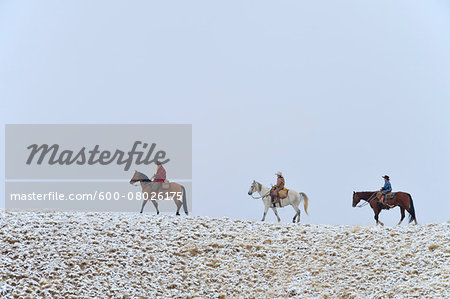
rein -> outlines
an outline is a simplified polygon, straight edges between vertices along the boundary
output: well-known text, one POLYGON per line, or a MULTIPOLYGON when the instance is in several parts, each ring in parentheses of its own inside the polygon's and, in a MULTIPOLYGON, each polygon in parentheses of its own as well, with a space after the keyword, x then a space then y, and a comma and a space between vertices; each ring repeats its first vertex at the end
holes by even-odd
MULTIPOLYGON (((356 206, 356 207, 361 208, 367 205, 375 198, 376 198, 377 194, 378 193, 374 193, 369 199, 361 204, 356 206)), ((396 207, 396 205, 392 205, 386 204, 384 205, 390 208, 392 208, 396 207)))
POLYGON ((369 204, 369 202, 368 201, 364 201, 363 203, 356 206, 356 207, 361 208, 369 204))
POLYGON ((252 193, 252 195, 249 195, 254 199, 260 199, 265 197, 269 195, 270 191, 268 191, 265 195, 257 197, 254 197, 252 193))
POLYGON ((361 204, 356 206, 356 207, 361 208, 367 205, 376 197, 376 193, 375 193, 366 201, 365 201, 361 204))

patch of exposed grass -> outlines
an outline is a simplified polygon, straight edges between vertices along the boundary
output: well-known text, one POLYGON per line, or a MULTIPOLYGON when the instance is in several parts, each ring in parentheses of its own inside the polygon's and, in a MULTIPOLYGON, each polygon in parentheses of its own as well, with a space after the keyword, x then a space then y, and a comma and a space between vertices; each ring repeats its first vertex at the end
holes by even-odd
POLYGON ((360 226, 356 226, 352 229, 352 233, 355 233, 361 230, 361 227, 360 226))
POLYGON ((434 251, 436 249, 440 247, 441 246, 437 244, 433 244, 429 246, 428 245, 428 249, 431 251, 434 251))

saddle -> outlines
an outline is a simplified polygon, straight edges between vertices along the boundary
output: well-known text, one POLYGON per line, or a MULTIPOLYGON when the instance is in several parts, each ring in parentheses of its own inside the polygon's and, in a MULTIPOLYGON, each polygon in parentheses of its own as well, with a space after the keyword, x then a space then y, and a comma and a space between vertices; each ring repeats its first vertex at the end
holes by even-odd
POLYGON ((170 182, 166 179, 162 184, 161 189, 165 190, 170 189, 170 182))
POLYGON ((283 199, 287 197, 288 196, 288 192, 289 190, 285 188, 281 190, 278 193, 278 197, 281 199, 283 199))
MULTIPOLYGON (((389 192, 385 194, 385 196, 384 203, 382 203, 384 207, 388 207, 388 209, 393 207, 395 206, 391 206, 388 201, 389 200, 393 198, 395 196, 396 192, 389 192)), ((376 196, 376 197, 381 204, 381 200, 380 202, 382 195, 383 194, 379 191, 376 196)))
MULTIPOLYGON (((391 199, 395 196, 396 192, 389 192, 385 194, 385 200, 391 199)), ((377 194, 377 199, 381 199, 382 195, 383 194, 379 191, 377 194)))
POLYGON ((281 199, 283 199, 287 197, 289 189, 284 188, 280 190, 275 189, 271 189, 270 191, 270 195, 272 199, 273 208, 274 207, 277 202, 281 208, 281 199), (278 198, 277 199, 274 203, 274 198, 278 198))

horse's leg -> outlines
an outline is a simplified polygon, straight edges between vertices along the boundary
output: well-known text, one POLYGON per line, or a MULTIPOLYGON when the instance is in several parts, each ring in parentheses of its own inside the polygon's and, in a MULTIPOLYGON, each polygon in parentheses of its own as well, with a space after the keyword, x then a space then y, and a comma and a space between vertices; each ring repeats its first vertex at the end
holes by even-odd
POLYGON ((148 200, 149 199, 147 199, 143 201, 140 213, 142 214, 143 212, 144 207, 146 204, 148 200))
MULTIPOLYGON (((167 190, 167 194, 171 194, 172 193, 175 195, 171 196, 171 198, 174 202, 175 203, 177 208, 176 212, 176 216, 180 216, 180 210, 183 205, 183 203, 180 199, 186 200, 185 199, 185 191, 183 187, 182 189, 182 186, 177 184, 174 188, 167 190), (181 197, 177 195, 181 194, 181 197)), ((185 211, 186 215, 188 214, 187 211, 187 207, 185 207, 185 211)))
POLYGON ((157 215, 161 214, 160 213, 159 209, 158 208, 158 204, 156 200, 151 200, 157 212, 157 215))
POLYGON ((384 226, 384 222, 383 224, 380 220, 379 222, 379 215, 382 209, 381 208, 379 204, 377 203, 376 202, 373 206, 371 203, 371 206, 373 210, 375 215, 374 214, 374 218, 376 221, 377 226, 379 224, 383 226, 384 226))
POLYGON ((174 197, 173 198, 173 199, 177 207, 176 215, 179 216, 180 216, 180 215, 179 211, 182 205, 182 202, 178 200, 174 197))
POLYGON ((294 217, 293 218, 293 223, 295 223, 295 219, 297 218, 297 223, 300 222, 300 209, 297 207, 293 206, 294 209, 296 213, 294 217))
MULTIPOLYGON (((300 223, 300 218, 301 212, 299 206, 301 202, 301 199, 300 194, 299 192, 298 203, 296 206, 293 206, 297 213, 297 223, 300 223)), ((307 214, 307 203, 305 207, 305 211, 307 214)), ((306 199, 307 201, 307 198, 306 199)))
POLYGON ((374 218, 375 218, 377 225, 379 224, 383 226, 384 226, 384 223, 380 221, 379 220, 379 215, 380 211, 377 211, 375 214, 374 218))
POLYGON ((281 220, 281 219, 278 214, 277 210, 274 206, 272 209, 274 212, 278 220, 279 223, 281 220))
POLYGON ((399 222, 398 221, 398 225, 400 225, 405 217, 405 208, 400 206, 401 216, 401 218, 399 222))
POLYGON ((379 224, 382 226, 384 226, 384 223, 380 221, 379 220, 379 213, 376 213, 374 217, 376 221, 377 226, 379 224))
POLYGON ((260 220, 264 222, 269 208, 269 205, 265 205, 265 208, 262 220, 260 220))

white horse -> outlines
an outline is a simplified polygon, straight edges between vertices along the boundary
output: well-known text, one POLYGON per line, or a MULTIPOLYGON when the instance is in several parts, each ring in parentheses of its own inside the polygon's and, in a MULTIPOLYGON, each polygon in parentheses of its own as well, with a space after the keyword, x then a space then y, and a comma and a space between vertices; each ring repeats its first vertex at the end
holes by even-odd
MULTIPOLYGON (((302 200, 304 203, 304 210, 308 216, 308 197, 305 193, 301 192, 300 193, 294 190, 289 189, 287 198, 282 199, 278 199, 281 201, 275 205, 279 207, 284 207, 290 205, 293 207, 296 213, 293 219, 294 224, 297 217, 297 223, 301 222, 300 221, 300 211, 299 206, 302 200)), ((260 221, 264 221, 268 210, 271 206, 279 222, 281 220, 278 214, 276 207, 273 207, 271 200, 270 192, 270 188, 265 187, 260 182, 253 181, 248 192, 249 196, 256 192, 261 196, 256 198, 261 198, 264 204, 265 208, 262 220, 260 221)))

